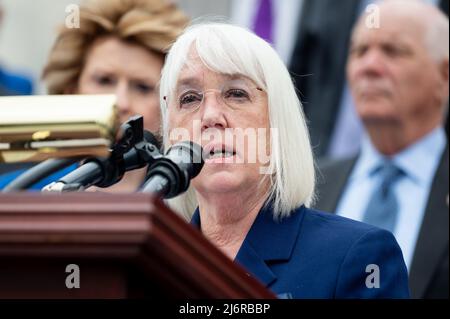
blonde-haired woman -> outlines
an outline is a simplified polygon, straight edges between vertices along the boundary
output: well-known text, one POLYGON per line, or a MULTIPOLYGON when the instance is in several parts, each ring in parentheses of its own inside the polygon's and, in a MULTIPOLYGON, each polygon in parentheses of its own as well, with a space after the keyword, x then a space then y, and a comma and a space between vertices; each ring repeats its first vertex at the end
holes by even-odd
MULTIPOLYGON (((171 1, 159 0, 87 0, 82 3, 80 9, 80 27, 71 29, 62 26, 50 54, 43 75, 49 94, 115 94, 121 122, 136 114, 143 115, 145 128, 155 133, 159 132, 160 124, 159 98, 157 88, 166 52, 189 21, 186 17, 171 1)), ((107 190, 124 192, 135 191, 141 184, 145 176, 145 168, 127 173, 121 182, 107 190)))

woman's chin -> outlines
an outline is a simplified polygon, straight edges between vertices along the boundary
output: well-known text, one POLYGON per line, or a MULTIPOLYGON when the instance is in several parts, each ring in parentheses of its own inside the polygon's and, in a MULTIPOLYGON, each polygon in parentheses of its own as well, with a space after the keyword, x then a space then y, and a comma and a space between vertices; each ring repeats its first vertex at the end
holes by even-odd
POLYGON ((228 192, 239 191, 240 187, 242 183, 242 177, 238 176, 230 172, 219 172, 206 176, 202 176, 202 180, 197 180, 194 186, 195 187, 200 190, 201 189, 209 193, 224 192, 228 192))

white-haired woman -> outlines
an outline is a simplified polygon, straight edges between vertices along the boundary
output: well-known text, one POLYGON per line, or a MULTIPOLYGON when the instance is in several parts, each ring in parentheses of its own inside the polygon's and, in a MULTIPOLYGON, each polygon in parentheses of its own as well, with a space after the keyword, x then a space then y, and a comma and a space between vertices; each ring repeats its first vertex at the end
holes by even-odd
POLYGON ((245 29, 221 23, 209 23, 189 27, 170 49, 162 74, 160 95, 162 110, 165 146, 187 138, 202 145, 206 155, 205 164, 201 172, 192 182, 191 189, 184 195, 172 201, 171 205, 180 212, 192 216, 192 223, 214 244, 228 256, 246 268, 249 272, 277 294, 297 298, 370 298, 374 297, 399 298, 408 297, 407 273, 400 248, 391 233, 371 226, 307 208, 313 199, 315 179, 313 158, 307 128, 301 107, 288 72, 274 50, 264 41, 245 29))

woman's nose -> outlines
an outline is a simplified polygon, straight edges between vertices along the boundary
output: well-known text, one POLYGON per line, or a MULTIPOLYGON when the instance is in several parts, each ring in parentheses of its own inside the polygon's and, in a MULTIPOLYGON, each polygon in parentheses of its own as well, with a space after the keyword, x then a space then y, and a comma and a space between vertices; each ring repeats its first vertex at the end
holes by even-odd
POLYGON ((224 113, 225 107, 220 97, 220 92, 213 92, 209 92, 204 94, 202 102, 202 129, 213 128, 211 127, 218 128, 226 128, 226 121, 224 113))
POLYGON ((117 86, 115 91, 118 110, 122 113, 127 113, 131 111, 132 106, 130 94, 128 87, 128 84, 125 82, 119 82, 117 86))

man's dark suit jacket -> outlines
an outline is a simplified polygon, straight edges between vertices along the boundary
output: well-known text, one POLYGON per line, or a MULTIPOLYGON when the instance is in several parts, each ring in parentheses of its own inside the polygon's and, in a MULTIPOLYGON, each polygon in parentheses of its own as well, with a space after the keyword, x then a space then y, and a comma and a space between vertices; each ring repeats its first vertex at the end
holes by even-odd
MULTIPOLYGON (((291 215, 280 222, 274 221, 272 208, 267 206, 260 211, 238 252, 235 261, 240 264, 249 272, 277 295, 295 298, 409 298, 407 271, 400 248, 392 234, 378 228, 335 215, 314 211, 303 206, 293 211, 291 215), (380 286, 368 288, 365 282, 372 271, 366 267, 374 264, 379 267, 380 279, 380 286)), ((200 216, 197 208, 192 219, 192 224, 200 228, 200 216)))
MULTIPOLYGON (((449 208, 448 204, 449 184, 449 153, 447 145, 434 178, 426 207, 426 210, 413 256, 409 277, 409 281, 412 298, 449 298, 449 208)), ((320 167, 318 190, 318 201, 314 208, 330 212, 335 212, 340 199, 357 158, 328 163, 323 163, 320 167)))
MULTIPOLYGON (((350 42, 352 28, 358 17, 362 0, 305 0, 301 19, 299 25, 296 43, 289 68, 304 108, 308 122, 313 147, 317 156, 322 156, 326 154, 334 129, 340 105, 346 77, 346 64, 350 42)), ((448 15, 449 0, 440 0, 440 8, 448 15)))

